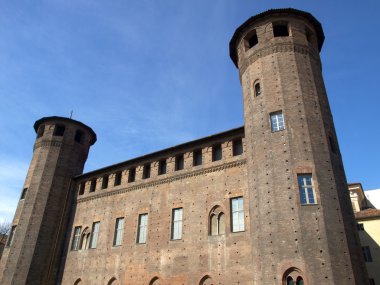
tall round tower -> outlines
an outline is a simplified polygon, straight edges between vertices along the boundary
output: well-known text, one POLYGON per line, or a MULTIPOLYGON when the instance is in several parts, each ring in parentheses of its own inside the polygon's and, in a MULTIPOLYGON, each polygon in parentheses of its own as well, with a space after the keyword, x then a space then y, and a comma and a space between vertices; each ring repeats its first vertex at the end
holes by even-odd
POLYGON ((0 265, 0 284, 55 284, 55 280, 59 267, 59 260, 61 256, 64 235, 66 231, 65 226, 70 207, 70 200, 75 192, 71 184, 71 177, 81 174, 91 145, 96 142, 96 135, 92 129, 78 121, 61 117, 46 117, 39 120, 34 124, 34 128, 37 133, 32 159, 12 225, 12 230, 2 257, 0 265))
POLYGON ((249 19, 237 29, 230 43, 230 56, 239 70, 243 95, 250 203, 254 284, 368 284, 367 274, 361 254, 352 210, 347 189, 347 183, 339 150, 332 117, 324 85, 319 54, 324 40, 324 34, 320 23, 309 13, 292 9, 278 9, 267 11, 249 19))

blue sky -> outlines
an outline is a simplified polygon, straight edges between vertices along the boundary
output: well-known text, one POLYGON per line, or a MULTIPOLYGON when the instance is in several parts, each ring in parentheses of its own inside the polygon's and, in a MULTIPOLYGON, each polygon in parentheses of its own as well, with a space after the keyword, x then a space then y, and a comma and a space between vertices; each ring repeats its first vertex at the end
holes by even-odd
POLYGON ((91 150, 85 172, 184 142, 243 125, 242 95, 237 71, 229 58, 228 43, 235 29, 249 17, 270 8, 291 7, 311 12, 323 25, 326 40, 321 53, 324 77, 346 170, 348 182, 362 182, 365 189, 380 188, 379 160, 379 130, 377 120, 380 103, 380 94, 375 87, 379 80, 380 62, 377 49, 380 45, 378 15, 380 4, 378 0, 359 1, 355 0, 341 1, 321 0, 317 1, 285 0, 248 1, 244 0, 193 0, 189 1, 167 0, 117 0, 107 1, 93 0, 7 1, 0 1, 0 192, 0 219, 11 221, 18 201, 31 157, 35 134, 32 127, 35 120, 45 116, 69 116, 74 109, 74 118, 92 127, 98 135, 98 140, 91 150))

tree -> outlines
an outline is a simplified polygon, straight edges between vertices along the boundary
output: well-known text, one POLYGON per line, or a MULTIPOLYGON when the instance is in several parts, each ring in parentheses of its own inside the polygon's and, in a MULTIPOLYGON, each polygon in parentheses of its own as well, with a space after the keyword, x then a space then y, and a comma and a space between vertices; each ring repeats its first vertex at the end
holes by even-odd
POLYGON ((0 222, 0 242, 5 243, 9 234, 10 234, 11 227, 11 223, 5 220, 1 221, 0 222))

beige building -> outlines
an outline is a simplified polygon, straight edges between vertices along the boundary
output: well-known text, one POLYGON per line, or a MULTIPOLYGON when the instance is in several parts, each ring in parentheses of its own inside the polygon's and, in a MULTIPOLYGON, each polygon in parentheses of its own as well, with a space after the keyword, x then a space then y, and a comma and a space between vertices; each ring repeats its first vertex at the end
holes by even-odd
POLYGON ((372 203, 368 201, 362 187, 361 183, 349 184, 349 189, 356 220, 363 253, 370 280, 370 285, 376 284, 380 284, 380 210, 372 207, 372 203))
POLYGON ((325 39, 321 24, 309 13, 292 9, 275 9, 253 16, 237 28, 230 42, 230 56, 238 70, 243 96, 244 126, 149 154, 83 174, 83 167, 91 146, 96 142, 96 133, 84 123, 61 117, 46 117, 35 122, 34 128, 37 134, 32 159, 0 266, 0 284, 6 284, 177 285, 365 285, 368 280, 348 191, 345 173, 322 75, 322 66, 319 55, 325 39))

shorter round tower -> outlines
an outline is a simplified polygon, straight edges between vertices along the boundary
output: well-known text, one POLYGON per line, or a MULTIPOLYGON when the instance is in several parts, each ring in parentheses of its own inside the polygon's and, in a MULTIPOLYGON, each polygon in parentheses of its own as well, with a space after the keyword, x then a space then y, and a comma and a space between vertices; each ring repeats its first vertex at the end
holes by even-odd
POLYGON ((70 207, 69 202, 75 191, 71 184, 72 177, 81 174, 90 148, 96 141, 96 134, 91 128, 78 121, 62 117, 45 117, 35 122, 34 127, 37 134, 34 146, 33 155, 12 225, 12 230, 0 263, 0 284, 54 284, 59 267, 59 260, 62 250, 63 239, 65 234, 65 224, 67 220, 70 207))

